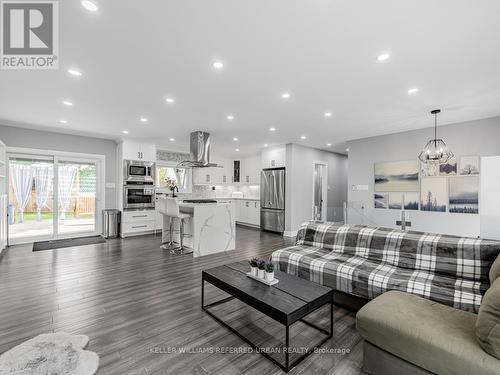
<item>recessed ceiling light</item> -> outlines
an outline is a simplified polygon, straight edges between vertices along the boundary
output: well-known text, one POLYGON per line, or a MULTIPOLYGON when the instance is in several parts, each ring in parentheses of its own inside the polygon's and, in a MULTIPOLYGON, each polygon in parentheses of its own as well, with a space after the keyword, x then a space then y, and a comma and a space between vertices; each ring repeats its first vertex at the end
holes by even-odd
POLYGON ((234 136, 233 141, 238 141, 239 140, 236 136, 235 138, 234 136))
POLYGON ((169 138, 170 143, 171 142, 174 142, 175 140, 175 138, 169 138))
POLYGON ((67 120, 61 119, 59 122, 62 124, 67 124, 67 120))
POLYGON ((129 131, 127 130, 123 130, 122 133, 125 134, 129 134, 129 131))
POLYGON ((332 116, 332 113, 330 112, 325 112, 324 114, 324 118, 325 116, 327 118, 332 116))
POLYGON ((267 147, 268 147, 268 144, 267 143, 262 146, 267 147))
POLYGON ((176 101, 172 98, 170 96, 169 98, 168 96, 165 100, 167 103, 172 104, 176 101))
POLYGON ((409 95, 417 93, 419 90, 418 88, 412 88, 408 90, 408 94, 411 94, 409 95))
POLYGON ((224 64, 220 61, 214 61, 213 64, 213 68, 217 69, 218 70, 222 69, 224 66, 224 64))
POLYGON ((237 149, 234 150, 237 152, 239 152, 241 150, 237 148, 237 149))
POLYGON ((69 101, 66 100, 62 102, 63 105, 68 106, 73 106, 73 103, 69 101))
POLYGON ((146 123, 148 122, 148 119, 144 117, 141 117, 140 120, 141 122, 146 123))
POLYGON ((98 9, 97 5, 93 2, 88 0, 82 0, 81 3, 82 6, 86 9, 93 12, 96 12, 98 9))
POLYGON ((327 146, 330 147, 332 146, 332 143, 327 143, 327 146))
POLYGON ((275 127, 271 127, 268 129, 272 132, 275 132, 276 130, 276 128, 275 127))
POLYGON ((351 150, 348 148, 346 148, 346 152, 349 152, 351 150))
POLYGON ((390 58, 390 54, 388 53, 383 53, 379 55, 378 55, 377 59, 380 63, 381 62, 388 60, 390 58))
POLYGON ((291 94, 287 92, 283 93, 282 93, 281 97, 283 98, 281 99, 289 99, 291 96, 291 94))
POLYGON ((227 119, 230 121, 234 120, 235 117, 233 115, 229 115, 228 114, 227 119))
POLYGON ((305 134, 304 136, 303 134, 300 138, 300 139, 305 140, 306 138, 305 134))
POLYGON ((79 71, 75 69, 68 69, 68 73, 73 76, 78 77, 82 76, 82 72, 79 71))

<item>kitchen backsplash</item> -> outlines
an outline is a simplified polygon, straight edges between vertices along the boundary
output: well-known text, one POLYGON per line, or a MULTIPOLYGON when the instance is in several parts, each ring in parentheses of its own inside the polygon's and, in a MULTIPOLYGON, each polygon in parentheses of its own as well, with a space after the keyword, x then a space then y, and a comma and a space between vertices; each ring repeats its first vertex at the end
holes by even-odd
POLYGON ((193 198, 230 198, 233 192, 241 192, 244 198, 255 199, 260 198, 260 187, 257 185, 235 186, 215 185, 215 190, 212 190, 213 186, 201 185, 194 185, 192 189, 192 194, 193 198))

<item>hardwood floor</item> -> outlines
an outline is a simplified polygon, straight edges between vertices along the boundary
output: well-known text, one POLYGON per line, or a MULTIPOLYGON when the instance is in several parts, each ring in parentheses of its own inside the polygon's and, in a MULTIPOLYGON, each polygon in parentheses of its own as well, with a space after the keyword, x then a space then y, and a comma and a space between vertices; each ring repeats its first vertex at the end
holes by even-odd
MULTIPOLYGON (((284 374, 279 368, 257 353, 219 353, 224 348, 248 348, 246 344, 203 312, 200 307, 201 289, 201 270, 207 268, 253 257, 267 257, 275 250, 291 243, 280 236, 255 230, 237 227, 237 251, 194 259, 190 256, 175 256, 159 248, 160 237, 148 236, 111 240, 107 243, 33 253, 31 244, 10 247, 0 259, 0 353, 40 333, 55 331, 85 334, 91 338, 88 349, 98 353, 100 357, 99 374, 219 374, 284 374), (188 353, 180 353, 178 348, 187 348, 188 353)), ((324 345, 324 349, 344 349, 344 354, 318 353, 313 354, 291 371, 290 374, 361 374, 362 342, 355 329, 354 314, 339 307, 335 308, 335 336, 324 345)), ((284 341, 284 328, 275 322, 237 301, 217 306, 217 313, 233 326, 250 335, 263 346, 272 346, 284 341)), ((291 344, 296 347, 311 345, 318 339, 306 325, 299 323, 291 331, 291 344)), ((311 316, 311 320, 328 326, 328 309, 323 309, 311 316)), ((223 297, 223 293, 206 284, 206 301, 223 297)))

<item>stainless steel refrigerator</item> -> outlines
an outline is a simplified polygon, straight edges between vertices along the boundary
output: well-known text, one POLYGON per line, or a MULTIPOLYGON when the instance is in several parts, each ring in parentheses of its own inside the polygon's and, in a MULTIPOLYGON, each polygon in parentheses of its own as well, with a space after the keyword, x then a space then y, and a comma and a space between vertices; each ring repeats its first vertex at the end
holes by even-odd
POLYGON ((276 232, 283 233, 285 230, 285 168, 277 168, 275 169, 264 169, 261 173, 261 210, 260 214, 261 220, 261 229, 276 232))

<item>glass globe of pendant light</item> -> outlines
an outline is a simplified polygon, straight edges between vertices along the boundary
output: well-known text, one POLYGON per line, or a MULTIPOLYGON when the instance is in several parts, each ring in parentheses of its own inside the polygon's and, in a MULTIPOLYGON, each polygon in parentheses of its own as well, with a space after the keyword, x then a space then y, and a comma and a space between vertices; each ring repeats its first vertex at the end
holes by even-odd
POLYGON ((424 163, 431 164, 441 164, 445 163, 455 156, 448 148, 445 142, 441 139, 437 139, 437 116, 442 110, 436 109, 430 112, 434 115, 434 139, 431 139, 426 145, 423 150, 419 155, 419 159, 424 163))

